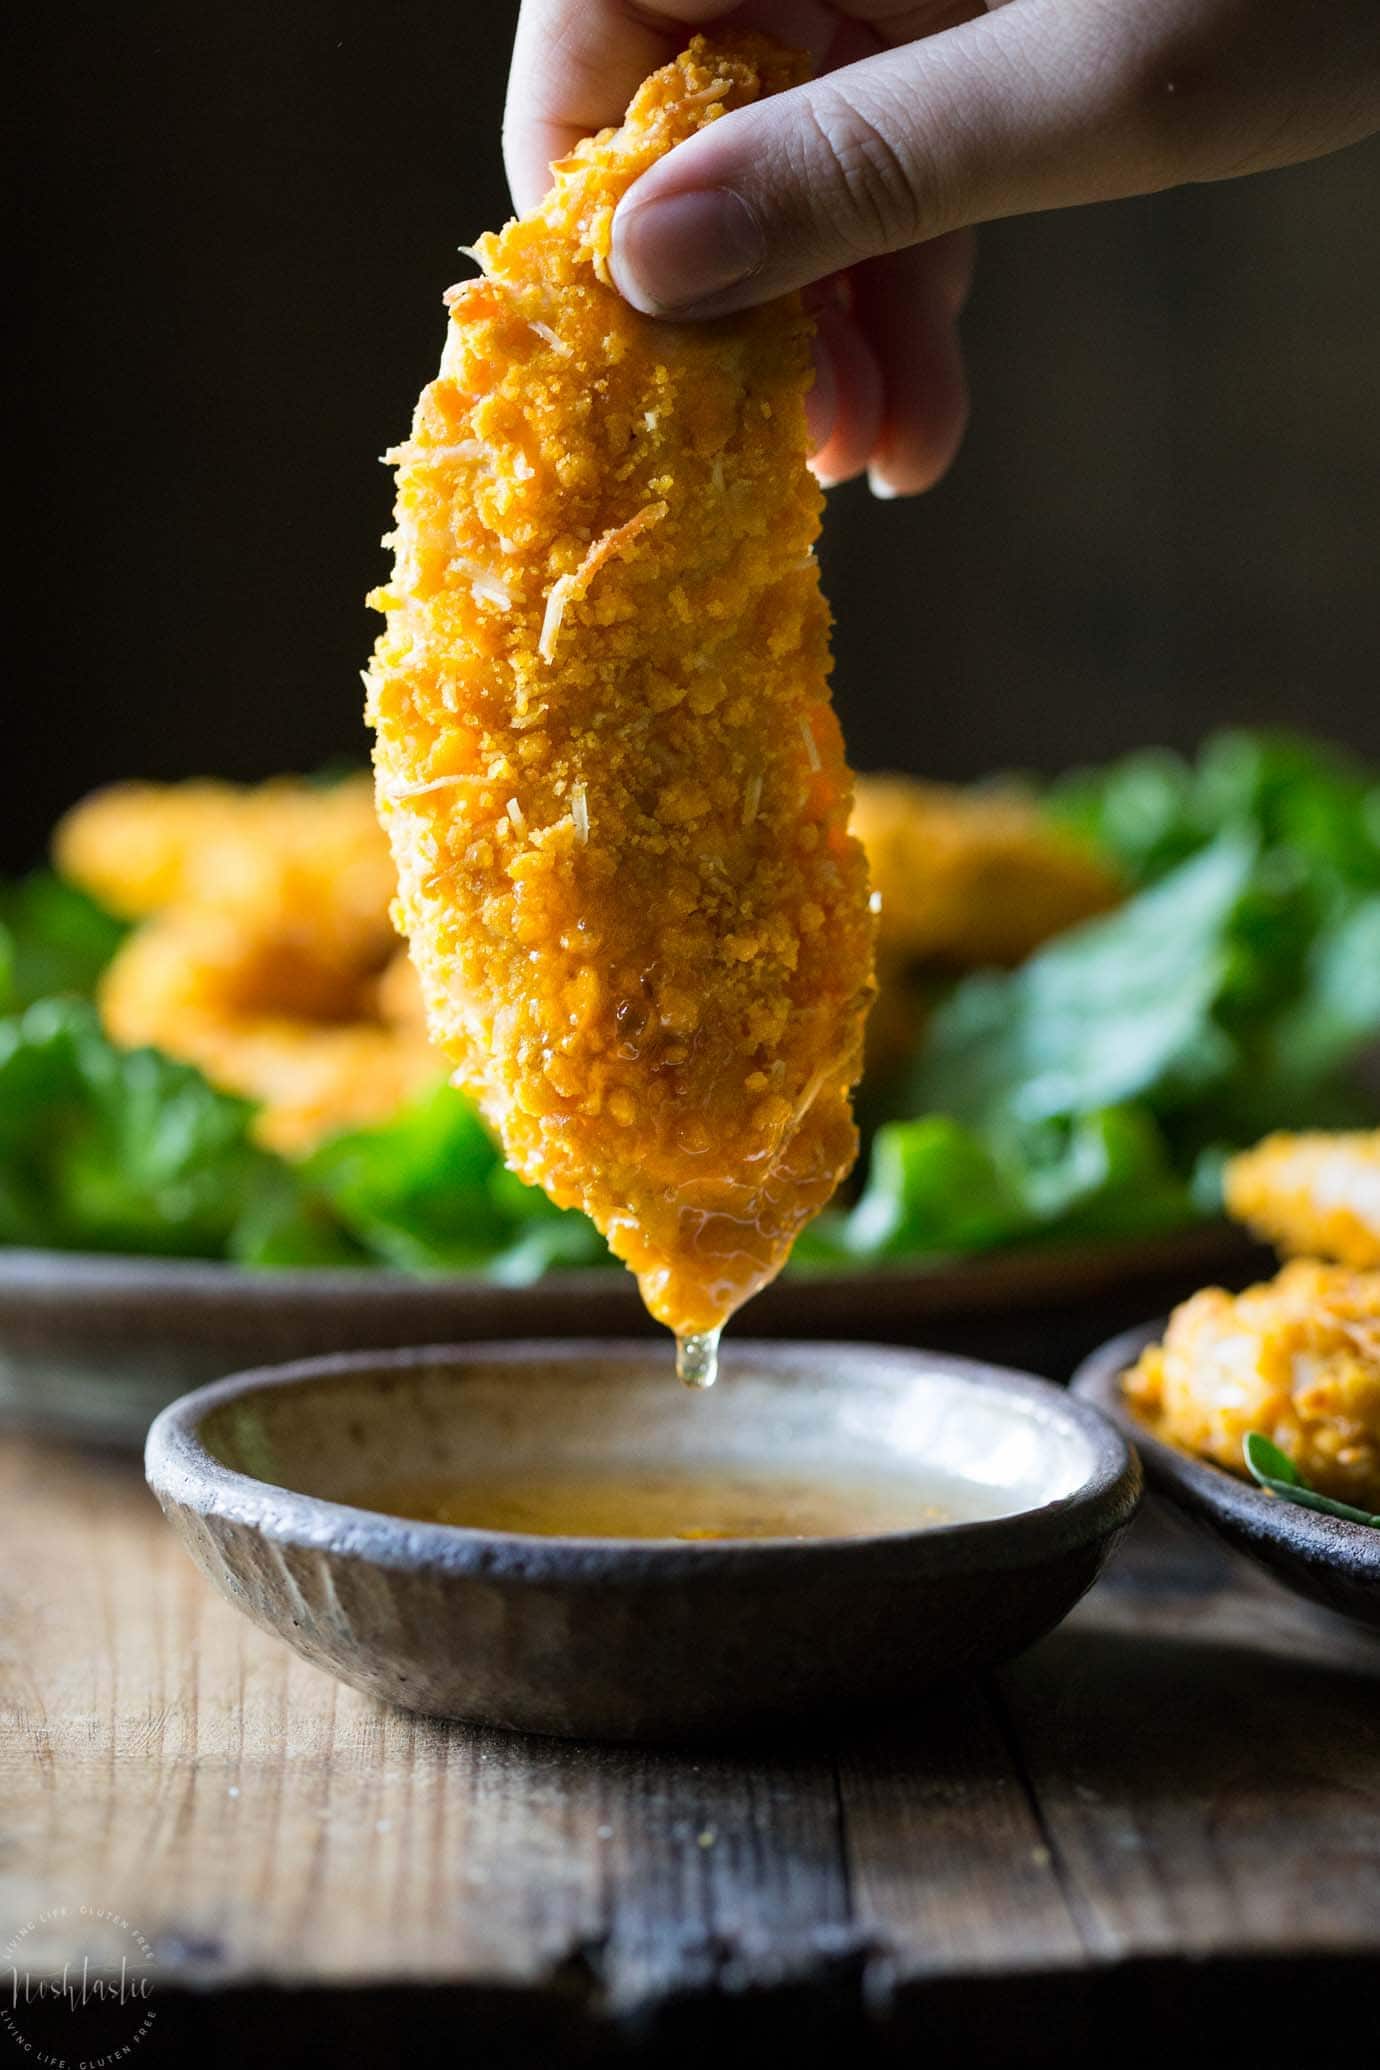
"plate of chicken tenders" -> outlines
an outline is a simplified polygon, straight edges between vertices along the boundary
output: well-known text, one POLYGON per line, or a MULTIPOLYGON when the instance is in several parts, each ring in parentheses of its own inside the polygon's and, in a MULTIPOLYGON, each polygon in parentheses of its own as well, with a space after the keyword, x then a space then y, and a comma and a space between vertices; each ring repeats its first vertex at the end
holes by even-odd
POLYGON ((559 160, 541 205, 465 249, 474 272, 446 292, 442 360, 396 447, 393 568, 370 598, 383 623, 366 676, 374 771, 116 784, 72 804, 40 869, 0 889, 0 1392, 28 1418, 125 1437, 182 1388, 264 1359, 409 1343, 667 1329, 684 1380, 712 1382, 720 1333, 742 1310, 754 1333, 898 1336, 1109 1301, 1141 1314, 1209 1275, 1244 1277, 1251 1252, 1223 1219, 1262 1138, 1373 1128, 1380 997, 1380 771, 1338 746, 1281 732, 1221 732, 1190 755, 1154 748, 1058 776, 1005 771, 968 783, 850 771, 830 686, 829 617, 816 556, 825 496, 806 462, 811 319, 794 295, 699 326, 649 320, 616 293, 607 270, 612 212, 631 181, 678 141, 795 78, 795 60, 758 37, 695 42, 639 89, 624 120, 559 160))
POLYGON ((1235 1161, 1228 1174, 1229 1200, 1289 1256, 1279 1273, 1234 1295, 1219 1287, 1203 1288, 1174 1310, 1167 1324, 1132 1330, 1085 1361, 1074 1389, 1113 1418, 1141 1452, 1152 1484, 1299 1593, 1363 1623, 1380 1628, 1380 1131, 1274 1137, 1235 1161))

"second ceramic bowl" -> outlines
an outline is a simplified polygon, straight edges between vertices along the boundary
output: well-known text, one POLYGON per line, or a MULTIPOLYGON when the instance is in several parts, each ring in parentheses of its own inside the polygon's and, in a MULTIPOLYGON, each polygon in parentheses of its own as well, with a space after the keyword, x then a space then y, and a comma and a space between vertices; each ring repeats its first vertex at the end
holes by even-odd
POLYGON ((1141 1453, 1151 1486, 1295 1592, 1374 1630, 1380 1630, 1380 1530, 1321 1513, 1278 1499, 1211 1461, 1195 1457, 1162 1440, 1134 1411, 1123 1393, 1123 1378, 1146 1346, 1164 1335, 1162 1320, 1123 1334, 1085 1361, 1073 1379, 1074 1391, 1117 1423, 1141 1453))

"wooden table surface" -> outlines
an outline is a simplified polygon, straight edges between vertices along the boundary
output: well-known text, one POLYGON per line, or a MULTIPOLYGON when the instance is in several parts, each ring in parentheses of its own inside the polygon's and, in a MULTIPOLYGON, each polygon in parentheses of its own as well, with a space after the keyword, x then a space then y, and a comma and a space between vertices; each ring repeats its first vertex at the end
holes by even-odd
POLYGON ((9 1438, 0 1454, 0 1951, 19 1935, 31 1975, 102 1946, 101 1910, 137 1926, 153 1951, 159 2029, 130 2060, 451 2062, 475 2065, 702 2061, 706 2046, 836 2044, 850 2060, 943 2060, 1053 2062, 1127 2032, 1307 2033, 1313 2020, 1380 2019, 1380 1645, 1293 1600, 1160 1511, 1146 1513, 1113 1568, 1062 1629, 997 1676, 937 1691, 907 1716, 864 1722, 846 1740, 782 1745, 679 1755, 521 1739, 394 1713, 318 1673, 223 1603, 176 1545, 132 1463, 9 1438))

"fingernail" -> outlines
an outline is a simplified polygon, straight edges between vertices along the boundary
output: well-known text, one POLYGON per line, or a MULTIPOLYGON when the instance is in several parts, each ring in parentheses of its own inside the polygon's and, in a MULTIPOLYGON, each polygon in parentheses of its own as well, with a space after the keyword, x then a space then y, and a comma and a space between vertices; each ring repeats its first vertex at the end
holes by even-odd
POLYGON ((618 209, 613 225, 612 270, 620 291, 639 308, 650 314, 687 310, 744 282, 759 270, 766 256, 765 238, 754 214, 740 195, 729 189, 714 188, 686 192, 618 209))
POLYGON ((886 481, 876 469, 869 469, 867 477, 871 494, 879 500, 896 500, 900 493, 893 485, 886 481))

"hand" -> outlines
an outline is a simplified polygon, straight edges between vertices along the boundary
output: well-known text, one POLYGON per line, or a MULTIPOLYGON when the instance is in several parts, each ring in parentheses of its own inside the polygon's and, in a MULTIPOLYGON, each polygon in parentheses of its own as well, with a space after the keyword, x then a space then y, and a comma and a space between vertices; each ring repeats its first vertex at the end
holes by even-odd
POLYGON ((1047 0, 696 0, 523 0, 510 82, 504 149, 517 205, 527 207, 546 189, 548 164, 587 132, 616 120, 644 75, 674 56, 691 29, 722 21, 767 29, 814 54, 820 75, 810 83, 725 117, 679 147, 634 184, 615 216, 612 270, 621 292, 646 313, 684 319, 722 314, 797 287, 810 292, 819 322, 817 383, 810 403, 816 472, 831 481, 867 470, 879 494, 907 494, 930 486, 946 469, 961 438, 967 403, 956 325, 971 279, 971 225, 1000 217, 1279 167, 1339 148, 1380 128, 1380 5, 1371 0, 1047 0))

